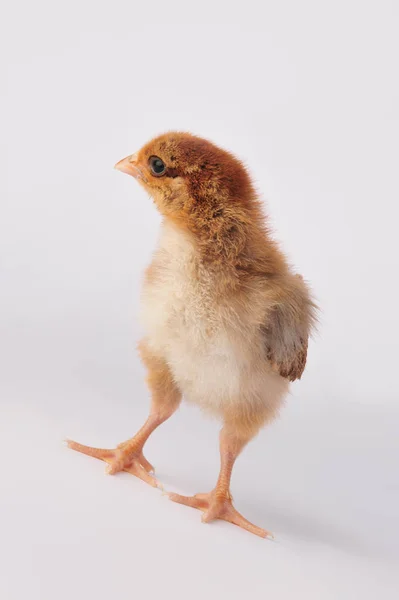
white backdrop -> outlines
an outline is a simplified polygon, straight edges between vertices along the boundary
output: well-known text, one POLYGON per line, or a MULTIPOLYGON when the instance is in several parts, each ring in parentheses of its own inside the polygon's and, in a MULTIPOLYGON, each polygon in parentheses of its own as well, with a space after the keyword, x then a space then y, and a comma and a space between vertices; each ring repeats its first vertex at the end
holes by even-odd
MULTIPOLYGON (((394 566, 399 556, 399 413, 396 377, 398 356, 398 168, 399 155, 398 4, 392 0, 316 2, 311 0, 249 3, 129 2, 53 1, 9 3, 1 20, 2 110, 0 252, 0 440, 3 472, 0 484, 1 562, 0 592, 5 599, 41 599, 132 597, 139 591, 145 598, 214 596, 264 598, 270 591, 274 598, 397 598, 399 582, 394 566), (237 508, 253 521, 275 532, 277 543, 262 541, 225 523, 201 526, 200 513, 171 503, 127 474, 105 479, 101 463, 68 451, 60 444, 65 435, 87 443, 112 446, 133 434, 147 414, 148 397, 135 347, 140 335, 136 320, 141 273, 149 261, 160 219, 142 189, 131 179, 112 170, 114 163, 159 133, 171 129, 190 130, 234 152, 248 164, 268 208, 276 233, 297 269, 310 281, 322 309, 320 333, 311 347, 307 374, 294 387, 280 420, 266 430, 243 452, 232 478, 237 508)), ((218 471, 217 424, 185 407, 149 441, 147 454, 167 488, 189 493, 210 490, 218 471)))

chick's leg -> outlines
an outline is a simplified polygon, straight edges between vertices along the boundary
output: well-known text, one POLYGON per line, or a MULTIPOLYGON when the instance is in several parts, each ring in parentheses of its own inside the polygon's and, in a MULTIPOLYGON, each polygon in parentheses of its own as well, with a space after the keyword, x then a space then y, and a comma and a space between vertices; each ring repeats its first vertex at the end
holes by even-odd
POLYGON ((221 464, 219 477, 214 490, 206 494, 198 494, 192 497, 188 497, 173 493, 168 493, 170 500, 199 509, 203 512, 202 521, 207 523, 216 519, 221 519, 234 524, 252 533, 261 537, 273 537, 271 533, 253 524, 246 519, 234 508, 230 491, 230 483, 233 466, 237 457, 250 438, 238 436, 233 428, 225 425, 220 434, 220 450, 221 464))
POLYGON ((118 445, 116 449, 103 449, 86 446, 71 440, 66 441, 70 448, 82 453, 104 461, 109 464, 106 470, 107 474, 114 474, 121 471, 126 471, 138 477, 147 483, 155 487, 160 487, 157 480, 150 474, 154 469, 143 454, 143 446, 153 431, 176 411, 181 401, 181 395, 173 380, 167 364, 161 359, 153 355, 142 342, 140 348, 142 359, 148 370, 147 380, 152 394, 151 409, 148 419, 134 437, 118 445))

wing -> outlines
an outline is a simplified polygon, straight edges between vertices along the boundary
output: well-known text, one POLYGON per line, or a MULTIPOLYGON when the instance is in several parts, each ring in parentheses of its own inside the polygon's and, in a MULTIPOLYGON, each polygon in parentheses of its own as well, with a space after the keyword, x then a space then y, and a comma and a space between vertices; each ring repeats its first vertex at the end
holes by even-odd
POLYGON ((267 321, 263 328, 265 337, 266 353, 268 359, 272 365, 273 369, 283 377, 293 381, 301 378, 306 364, 309 335, 316 320, 315 316, 316 306, 310 296, 309 291, 301 276, 291 276, 279 284, 276 300, 268 314, 267 321))

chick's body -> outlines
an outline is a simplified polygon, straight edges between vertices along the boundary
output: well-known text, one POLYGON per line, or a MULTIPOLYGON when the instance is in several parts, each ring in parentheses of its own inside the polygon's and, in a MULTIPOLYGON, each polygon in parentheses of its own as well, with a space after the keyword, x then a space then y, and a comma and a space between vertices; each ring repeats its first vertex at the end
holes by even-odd
POLYGON ((159 245, 144 282, 141 313, 149 349, 167 362, 174 379, 188 402, 192 402, 220 417, 234 417, 236 413, 242 427, 249 426, 244 417, 249 411, 259 418, 272 418, 288 388, 288 381, 273 371, 269 362, 265 358, 265 335, 259 326, 267 312, 265 289, 249 289, 237 297, 226 297, 219 292, 220 269, 208 269, 202 262, 195 245, 189 234, 172 223, 164 222, 162 227, 159 245), (261 315, 255 312, 258 305, 261 315))
POLYGON ((113 450, 97 449, 70 442, 72 448, 108 462, 110 473, 126 470, 154 486, 158 483, 150 474, 152 467, 143 454, 143 446, 151 433, 176 411, 183 396, 219 418, 223 424, 220 436, 221 467, 216 487, 212 492, 191 497, 169 494, 171 500, 203 510, 203 521, 224 519, 265 538, 269 532, 250 523, 233 508, 230 490, 230 479, 235 460, 246 444, 263 425, 275 417, 291 382, 301 377, 306 363, 308 339, 315 319, 315 308, 304 280, 291 271, 284 256, 270 236, 261 205, 246 169, 234 156, 203 139, 184 133, 169 133, 152 140, 137 153, 119 162, 117 168, 135 177, 150 194, 163 217, 159 243, 144 279, 141 316, 146 334, 139 346, 142 359, 147 369, 152 400, 149 418, 136 435, 113 450))

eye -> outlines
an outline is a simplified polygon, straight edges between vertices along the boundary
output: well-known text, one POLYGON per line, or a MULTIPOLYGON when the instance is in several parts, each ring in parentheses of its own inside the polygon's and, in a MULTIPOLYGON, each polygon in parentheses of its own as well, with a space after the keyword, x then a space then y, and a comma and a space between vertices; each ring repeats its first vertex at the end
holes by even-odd
POLYGON ((165 174, 166 170, 166 166, 165 164, 159 157, 155 156, 151 156, 149 159, 149 165, 153 175, 157 176, 161 176, 165 174))

